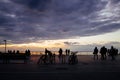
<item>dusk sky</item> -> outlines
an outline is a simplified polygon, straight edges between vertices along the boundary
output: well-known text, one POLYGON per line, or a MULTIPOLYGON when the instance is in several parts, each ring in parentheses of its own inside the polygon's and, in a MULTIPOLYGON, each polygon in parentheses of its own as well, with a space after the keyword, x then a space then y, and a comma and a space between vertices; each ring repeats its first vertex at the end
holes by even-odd
POLYGON ((4 41, 2 40, 7 40, 7 49, 15 49, 22 50, 29 49, 33 51, 37 51, 44 50, 44 48, 48 48, 51 50, 58 50, 59 48, 75 50, 76 51, 92 51, 96 45, 99 48, 104 45, 109 49, 112 45, 120 50, 120 0, 0 0, 0 50, 4 52, 4 41))

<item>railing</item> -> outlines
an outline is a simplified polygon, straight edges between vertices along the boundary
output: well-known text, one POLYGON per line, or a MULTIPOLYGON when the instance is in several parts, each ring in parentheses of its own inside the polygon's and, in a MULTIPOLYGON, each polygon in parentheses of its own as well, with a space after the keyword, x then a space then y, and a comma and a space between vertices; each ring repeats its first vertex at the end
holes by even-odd
POLYGON ((29 61, 30 54, 29 56, 24 53, 15 54, 11 53, 12 54, 8 53, 0 53, 0 60, 4 63, 10 63, 11 60, 17 60, 15 61, 19 60, 23 60, 25 64, 26 62, 27 64, 28 59, 29 61))

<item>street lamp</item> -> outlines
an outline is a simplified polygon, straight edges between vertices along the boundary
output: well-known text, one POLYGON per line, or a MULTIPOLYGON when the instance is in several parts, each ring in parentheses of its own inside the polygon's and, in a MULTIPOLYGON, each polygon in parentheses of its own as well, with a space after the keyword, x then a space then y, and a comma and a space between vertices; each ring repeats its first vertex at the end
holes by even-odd
POLYGON ((6 52, 7 40, 4 40, 5 44, 5 54, 6 52))

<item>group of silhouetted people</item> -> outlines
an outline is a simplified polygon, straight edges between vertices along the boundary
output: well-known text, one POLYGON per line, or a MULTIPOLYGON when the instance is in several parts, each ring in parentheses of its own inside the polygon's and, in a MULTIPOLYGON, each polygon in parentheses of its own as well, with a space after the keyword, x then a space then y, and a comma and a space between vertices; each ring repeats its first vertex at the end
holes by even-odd
MULTIPOLYGON (((7 54, 21 54, 19 50, 15 50, 17 51, 14 50, 12 51, 13 50, 8 50, 7 54)), ((25 54, 26 56, 30 56, 31 55, 31 51, 29 49, 24 51, 26 52, 22 54, 25 54)))
MULTIPOLYGON (((15 51, 16 50, 11 51, 13 50, 8 50, 7 54, 21 54, 19 50, 17 50, 15 51)), ((26 56, 30 56, 31 54, 30 50, 29 49, 24 51, 26 52, 24 53, 26 56)))
POLYGON ((28 63, 28 61, 30 58, 31 54, 30 50, 26 50, 25 53, 22 53, 18 50, 14 51, 16 50, 8 50, 8 52, 2 53, 0 53, 0 61, 1 59, 3 63, 8 63, 12 60, 23 60, 25 64, 27 61, 28 63))
POLYGON ((77 55, 76 54, 77 52, 71 52, 70 49, 67 49, 65 50, 65 54, 63 54, 63 50, 60 48, 58 52, 59 52, 58 58, 59 57, 59 63, 68 63, 68 64, 75 64, 78 63, 77 55), (65 55, 66 54, 66 55, 65 55))
POLYGON ((19 50, 15 51, 16 50, 11 51, 13 50, 8 50, 8 54, 19 54, 21 52, 19 50))
MULTIPOLYGON (((70 53, 72 52, 68 49, 65 50, 65 54, 63 54, 63 51, 61 47, 58 51, 58 59, 59 63, 63 64, 66 63, 70 64, 74 64, 78 62, 76 53, 78 52, 74 52, 70 53)), ((41 55, 37 63, 37 64, 41 63, 39 64, 55 64, 56 62, 56 57, 55 53, 53 53, 45 48, 45 54, 41 55)))
POLYGON ((45 48, 45 54, 41 55, 37 63, 38 64, 54 64, 55 62, 55 54, 54 54, 50 51, 46 49, 48 48, 45 48))
POLYGON ((31 54, 31 51, 29 49, 25 51, 25 55, 28 56, 32 55, 31 54))
POLYGON ((110 47, 112 48, 108 49, 104 46, 100 48, 100 52, 97 47, 95 47, 93 52, 94 56, 94 60, 97 59, 98 61, 98 52, 99 52, 101 56, 101 60, 106 60, 108 58, 106 57, 111 57, 111 60, 115 60, 117 58, 115 58, 118 54, 118 49, 117 49, 112 46, 110 47))

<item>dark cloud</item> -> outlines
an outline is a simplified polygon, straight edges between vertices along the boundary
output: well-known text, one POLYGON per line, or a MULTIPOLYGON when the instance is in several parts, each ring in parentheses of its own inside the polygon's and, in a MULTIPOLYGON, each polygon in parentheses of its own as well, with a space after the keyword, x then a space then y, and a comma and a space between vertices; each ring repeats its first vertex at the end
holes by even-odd
POLYGON ((52 2, 50 1, 52 0, 28 0, 30 1, 26 0, 10 0, 13 1, 16 3, 24 5, 28 7, 29 8, 41 11, 44 11, 47 7, 48 3, 52 2))
POLYGON ((80 43, 78 42, 65 42, 63 43, 70 46, 75 45, 80 45, 80 43))
POLYGON ((9 39, 17 43, 26 42, 36 41, 40 39, 44 40, 45 39, 59 39, 72 38, 78 36, 89 36, 102 34, 115 31, 119 29, 120 29, 120 19, 119 21, 120 15, 120 8, 119 10, 120 5, 120 1, 118 0, 1 0, 0 3, 0 39, 9 39))

